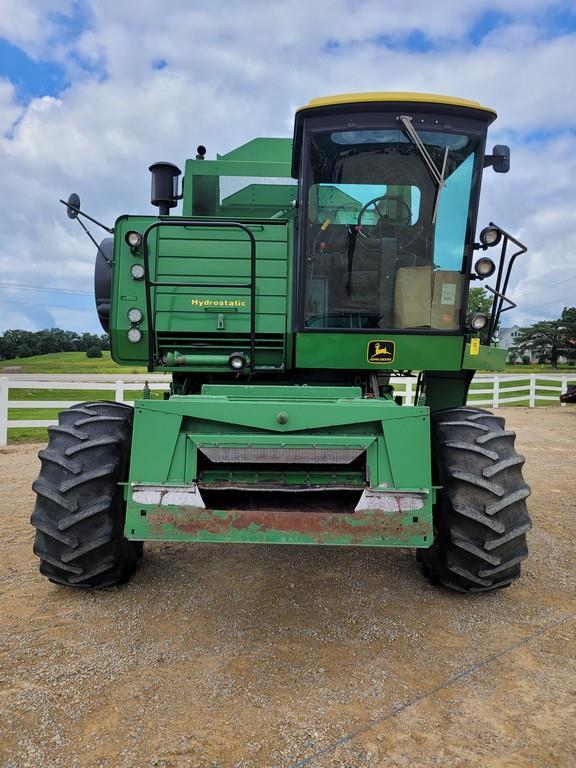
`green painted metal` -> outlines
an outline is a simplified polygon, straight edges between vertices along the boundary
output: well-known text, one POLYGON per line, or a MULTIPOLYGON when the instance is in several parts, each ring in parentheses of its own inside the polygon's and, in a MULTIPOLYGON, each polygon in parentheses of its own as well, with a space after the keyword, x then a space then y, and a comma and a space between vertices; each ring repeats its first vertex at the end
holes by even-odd
MULTIPOLYGON (((158 228, 150 239, 151 279, 164 282, 195 282, 197 287, 175 286, 159 287, 151 291, 151 309, 154 314, 156 355, 164 361, 155 369, 164 371, 181 370, 182 365, 173 365, 173 354, 192 355, 192 361, 186 368, 229 372, 227 362, 230 352, 249 352, 251 299, 249 288, 218 287, 230 283, 246 286, 250 277, 249 241, 244 232, 219 229, 217 225, 202 229, 187 228, 183 222, 181 229, 158 228), (198 359, 198 354, 205 354, 208 360, 198 359)), ((289 233, 286 222, 255 222, 247 224, 255 238, 259 255, 256 271, 257 297, 255 311, 257 340, 255 365, 267 369, 283 369, 285 364, 285 342, 289 318, 288 257, 289 233)), ((145 281, 132 279, 130 270, 133 265, 143 263, 142 249, 130 249, 125 242, 126 232, 133 230, 142 232, 157 219, 121 217, 116 223, 116 233, 112 291, 111 344, 113 358, 120 364, 147 363, 149 321, 146 317, 145 281), (127 336, 131 325, 127 312, 133 307, 139 308, 145 315, 138 325, 143 337, 138 343, 131 343, 127 336)))
MULTIPOLYGON (((229 375, 227 360, 231 351, 249 352, 250 310, 249 290, 218 286, 231 281, 245 284, 250 274, 248 239, 239 231, 220 229, 217 222, 237 220, 249 227, 257 242, 256 336, 255 369, 260 371, 319 370, 385 371, 390 370, 454 370, 501 365, 497 349, 484 347, 476 358, 466 353, 463 362, 464 336, 456 334, 382 332, 382 339, 395 341, 395 358, 389 363, 368 363, 366 352, 368 341, 378 340, 379 332, 355 331, 342 332, 326 331, 292 332, 294 227, 295 209, 290 205, 296 194, 296 184, 290 178, 290 141, 281 139, 257 139, 215 160, 189 160, 186 164, 183 192, 183 217, 171 217, 170 221, 182 221, 182 229, 159 228, 150 241, 151 279, 184 282, 192 280, 208 285, 194 288, 173 286, 152 290, 152 310, 155 322, 156 371, 174 372, 191 371, 229 375), (184 216, 215 224, 203 229, 186 228, 184 216), (225 179, 238 179, 236 186, 249 182, 235 192, 225 194, 225 179), (180 355, 179 365, 173 365, 174 355, 180 355), (276 181, 284 179, 286 184, 270 183, 271 177, 276 181)), ((144 283, 131 278, 130 267, 142 261, 142 251, 130 249, 124 239, 128 230, 144 231, 158 217, 122 217, 116 222, 111 321, 112 357, 121 364, 146 364, 148 343, 148 317, 139 324, 143 339, 135 344, 127 340, 130 323, 126 314, 132 306, 144 306, 144 283)))
POLYGON ((429 438, 429 409, 422 407, 399 407, 389 400, 365 399, 356 387, 264 386, 258 398, 255 386, 206 386, 199 396, 175 396, 167 401, 138 401, 135 407, 134 432, 129 481, 126 487, 126 534, 130 539, 348 544, 372 546, 429 546, 432 533, 432 494, 429 438), (198 483, 202 492, 233 486, 245 490, 252 488, 298 488, 302 491, 370 488, 397 495, 418 493, 424 495, 423 507, 416 512, 371 510, 354 514, 354 503, 346 515, 339 512, 279 513, 267 512, 263 519, 249 517, 253 510, 170 508, 139 503, 132 498, 133 486, 189 487, 198 483), (211 447, 230 449, 312 450, 320 455, 322 451, 355 450, 359 458, 356 463, 325 466, 297 462, 281 465, 206 465, 202 452, 211 447))
POLYGON ((342 471, 319 472, 309 468, 302 470, 256 470, 252 468, 248 470, 203 470, 198 473, 198 482, 202 484, 203 488, 221 489, 225 487, 261 490, 272 490, 279 483, 286 489, 301 489, 305 487, 314 490, 325 487, 355 488, 362 489, 365 485, 365 474, 362 470, 355 473, 342 471))
POLYGON ((398 370, 460 370, 462 360, 463 340, 462 336, 439 336, 431 334, 404 334, 364 332, 330 333, 309 332, 296 334, 296 367, 308 369, 341 369, 343 359, 351 367, 357 370, 375 371, 398 370), (394 359, 389 363, 369 363, 367 352, 371 340, 392 341, 395 346, 394 359))
POLYGON ((291 141, 287 139, 259 138, 218 157, 216 161, 204 160, 186 160, 183 189, 183 216, 238 216, 251 218, 270 217, 290 206, 297 193, 297 184, 291 177, 291 141), (240 201, 227 199, 231 196, 225 193, 226 184, 222 180, 235 177, 244 177, 248 179, 285 180, 281 190, 273 189, 279 185, 263 181, 258 188, 254 189, 243 206, 240 201), (271 195, 275 198, 272 202, 271 195))
POLYGON ((426 371, 422 377, 421 390, 422 396, 431 411, 466 405, 468 391, 474 371, 460 370, 462 371, 426 371))
MULTIPOLYGON (((436 332, 419 325, 406 331, 301 330, 296 309, 299 303, 298 236, 305 223, 306 210, 298 207, 298 182, 291 177, 292 140, 259 138, 212 160, 186 160, 181 216, 121 216, 115 224, 110 323, 112 357, 120 364, 147 366, 150 345, 153 351, 150 369, 174 374, 171 399, 136 402, 129 480, 124 489, 127 506, 125 533, 129 539, 156 540, 426 547, 431 544, 434 489, 431 484, 430 411, 465 403, 470 379, 475 368, 502 369, 506 352, 483 346, 472 356, 465 332, 436 332), (385 386, 388 372, 421 370, 420 393, 424 405, 398 406, 385 386), (197 489, 206 497, 206 508, 188 503, 169 505, 136 501, 134 488, 185 489, 197 489), (142 233, 161 220, 171 224, 151 229, 148 241, 150 280, 165 284, 146 287, 145 281, 132 278, 131 267, 144 264, 144 249, 128 246, 125 235, 132 230, 142 233), (365 489, 379 492, 383 507, 353 512, 359 497, 365 489), (234 221, 248 229, 256 243, 254 302, 252 306, 250 240, 245 230, 224 227, 234 221), (232 372, 228 364, 229 355, 240 351, 249 359, 249 374, 232 372), (253 496, 264 490, 291 501, 284 510, 263 499, 260 509, 253 496), (370 362, 370 350, 377 344, 394 349, 388 362, 370 362), (142 321, 132 324, 127 315, 133 307, 143 312, 142 321), (142 338, 133 344, 127 337, 132 326, 141 330, 142 338), (310 498, 311 507, 301 511, 294 499, 310 498), (333 511, 327 499, 342 500, 343 510, 333 511), (235 489, 236 502, 224 499, 226 489, 235 489)), ((344 193, 332 187, 327 193, 336 208, 344 193)), ((487 130, 478 117, 478 136, 487 130)), ((469 279, 463 275, 463 296, 469 279)))
POLYGON ((202 394, 213 396, 223 396, 229 399, 253 399, 316 400, 357 399, 362 398, 362 391, 361 387, 341 386, 303 386, 299 387, 278 385, 270 386, 264 384, 255 386, 247 385, 207 384, 202 387, 202 394))
MULTIPOLYGON (((290 169, 292 158, 292 143, 291 139, 281 138, 256 138, 224 154, 217 154, 217 161, 223 160, 227 161, 256 163, 261 164, 282 164, 287 177, 291 177, 290 169)), ((268 175, 274 175, 269 172, 268 175)))
POLYGON ((193 367, 220 367, 222 368, 228 364, 228 356, 224 355, 210 355, 206 354, 188 355, 183 355, 177 352, 168 352, 166 356, 166 363, 168 367, 178 367, 182 366, 193 367))
POLYGON ((478 355, 472 355, 470 349, 470 343, 465 344, 465 350, 462 364, 462 368, 469 370, 480 370, 503 371, 506 367, 507 350, 492 346, 480 345, 478 351, 478 355))

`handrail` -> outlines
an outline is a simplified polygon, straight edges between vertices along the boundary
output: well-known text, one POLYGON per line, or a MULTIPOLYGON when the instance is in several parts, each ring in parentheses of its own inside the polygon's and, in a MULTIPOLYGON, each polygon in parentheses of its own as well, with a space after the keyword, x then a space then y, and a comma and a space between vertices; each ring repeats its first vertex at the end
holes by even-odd
POLYGON ((151 287, 197 287, 250 288, 250 357, 249 366, 253 371, 255 362, 256 322, 256 241, 254 235, 248 227, 240 222, 217 221, 200 221, 192 219, 158 220, 149 226, 143 233, 142 246, 144 260, 146 305, 148 328, 148 362, 147 371, 152 372, 154 368, 155 344, 155 318, 152 310, 151 287), (210 283, 159 281, 150 279, 150 267, 149 262, 148 239, 150 232, 155 229, 164 226, 173 226, 239 229, 247 233, 250 243, 250 283, 210 283))
POLYGON ((492 221, 488 225, 497 229, 505 237, 502 244, 495 288, 485 286, 494 296, 489 324, 487 331, 487 335, 488 343, 490 343, 498 326, 500 315, 504 312, 514 308, 516 304, 506 296, 506 291, 508 287, 513 265, 517 258, 528 250, 526 246, 492 221), (504 269, 506 258, 507 246, 510 241, 519 248, 509 259, 505 274, 504 269), (510 305, 503 309, 504 302, 510 305))

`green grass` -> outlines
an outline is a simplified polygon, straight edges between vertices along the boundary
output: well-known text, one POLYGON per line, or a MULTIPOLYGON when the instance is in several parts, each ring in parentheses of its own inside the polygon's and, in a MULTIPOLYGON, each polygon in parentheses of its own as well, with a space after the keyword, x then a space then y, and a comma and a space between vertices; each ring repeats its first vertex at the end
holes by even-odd
MULTIPOLYGON (((79 401, 114 400, 114 391, 100 390, 84 390, 78 389, 62 390, 40 389, 9 389, 9 399, 11 404, 19 401, 79 401)), ((48 438, 47 428, 27 428, 11 428, 8 433, 8 444, 14 444, 28 442, 46 442, 48 438)), ((20 409, 10 406, 7 417, 11 420, 39 420, 56 419, 58 415, 58 410, 41 408, 20 409)), ((124 391, 124 399, 130 401, 142 398, 142 389, 130 389, 124 391)), ((163 391, 151 391, 151 399, 162 399, 163 391)))
POLYGON ((38 428, 20 428, 16 429, 10 429, 8 433, 8 444, 11 445, 27 443, 39 443, 46 444, 48 441, 48 433, 46 429, 38 428))
MULTIPOLYGON (((114 400, 114 390, 83 390, 80 383, 80 388, 76 389, 9 389, 9 401, 32 401, 36 400, 41 401, 84 401, 107 400, 114 400)), ((143 390, 133 383, 130 389, 124 388, 124 399, 128 400, 141 399, 143 390)), ((158 399, 162 399, 162 391, 155 390, 150 392, 151 398, 158 399)), ((165 388, 168 389, 168 381, 165 388)))
POLYGON ((88 374, 104 374, 108 373, 120 375, 124 373, 145 374, 146 370, 144 366, 120 366, 111 359, 110 352, 103 352, 102 358, 87 358, 85 352, 63 352, 58 353, 0 361, 0 376, 3 368, 21 367, 23 373, 63 374, 67 373, 88 374))
POLYGON ((505 373, 512 373, 520 375, 534 373, 546 374, 571 375, 576 376, 576 365, 561 364, 556 369, 549 365, 507 365, 505 373))

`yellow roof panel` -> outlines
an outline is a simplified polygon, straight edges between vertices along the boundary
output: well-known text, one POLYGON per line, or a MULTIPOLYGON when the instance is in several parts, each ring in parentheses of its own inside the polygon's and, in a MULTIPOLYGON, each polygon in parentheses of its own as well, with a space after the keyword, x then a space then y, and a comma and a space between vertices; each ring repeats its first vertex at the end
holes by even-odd
POLYGON ((297 112, 318 107, 368 102, 403 102, 412 103, 416 102, 466 107, 472 109, 480 110, 496 114, 495 110, 484 106, 475 101, 436 94, 401 92, 369 92, 365 93, 349 93, 311 99, 307 105, 298 108, 297 112))

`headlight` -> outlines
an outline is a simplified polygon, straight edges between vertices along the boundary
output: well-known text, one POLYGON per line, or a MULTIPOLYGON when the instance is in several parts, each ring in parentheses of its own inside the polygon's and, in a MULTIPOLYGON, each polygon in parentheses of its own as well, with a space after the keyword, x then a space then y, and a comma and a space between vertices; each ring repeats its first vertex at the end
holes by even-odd
POLYGON ((242 353, 232 353, 229 357, 228 362, 229 366, 235 371, 239 371, 243 370, 246 365, 247 361, 246 356, 242 353))
POLYGON ((133 343, 136 343, 142 340, 142 332, 137 328, 130 328, 127 333, 128 340, 133 343))
POLYGON ((481 313, 473 313, 470 318, 469 323, 470 328, 475 331, 479 331, 485 328, 488 322, 487 316, 481 313))
POLYGON ((130 271, 132 278, 136 280, 140 280, 144 278, 145 272, 144 266, 141 264, 135 264, 131 267, 130 271))
POLYGON ((142 241, 142 236, 139 232, 133 231, 129 231, 125 236, 125 241, 131 248, 135 248, 139 247, 142 241))
POLYGON ((500 242, 502 235, 501 231, 495 227, 489 226, 484 228, 481 232, 479 237, 481 244, 485 247, 492 247, 496 245, 500 242))
POLYGON ((129 321, 134 324, 138 323, 142 321, 143 315, 140 309, 134 307, 129 310, 127 314, 129 321))
POLYGON ((495 263, 489 257, 484 257, 477 260, 475 264, 474 268, 478 276, 485 278, 490 277, 494 272, 496 268, 495 263))

